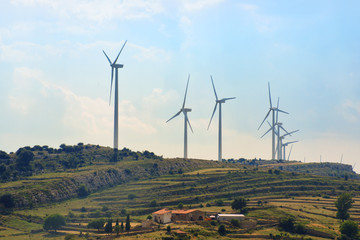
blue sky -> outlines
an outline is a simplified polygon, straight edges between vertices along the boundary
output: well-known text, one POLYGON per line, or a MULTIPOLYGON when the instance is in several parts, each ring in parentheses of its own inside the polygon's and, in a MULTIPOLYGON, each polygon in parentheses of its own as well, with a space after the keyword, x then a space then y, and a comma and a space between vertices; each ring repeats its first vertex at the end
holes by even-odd
POLYGON ((319 161, 321 155, 323 161, 338 162, 343 153, 343 162, 353 165, 360 157, 360 56, 359 1, 234 1, 226 0, 181 0, 177 1, 155 0, 102 1, 98 0, 13 0, 0 2, 0 110, 0 149, 9 152, 28 145, 48 145, 57 148, 61 143, 74 144, 80 142, 112 146, 113 128, 113 105, 109 106, 110 67, 101 50, 105 50, 111 59, 115 58, 124 41, 129 40, 118 62, 125 65, 119 72, 120 114, 119 146, 137 150, 149 150, 166 157, 181 157, 183 153, 183 116, 179 117, 166 124, 165 121, 175 114, 181 107, 188 74, 191 74, 186 107, 192 108, 189 118, 194 130, 189 136, 189 158, 217 159, 217 114, 208 132, 206 129, 215 103, 210 80, 212 74, 219 97, 237 97, 223 105, 223 158, 260 158, 267 159, 271 157, 271 136, 260 138, 267 129, 267 125, 257 130, 268 109, 267 82, 271 83, 273 104, 280 96, 280 107, 291 114, 279 116, 287 131, 301 130, 287 141, 300 140, 293 146, 292 158, 303 161, 319 161))

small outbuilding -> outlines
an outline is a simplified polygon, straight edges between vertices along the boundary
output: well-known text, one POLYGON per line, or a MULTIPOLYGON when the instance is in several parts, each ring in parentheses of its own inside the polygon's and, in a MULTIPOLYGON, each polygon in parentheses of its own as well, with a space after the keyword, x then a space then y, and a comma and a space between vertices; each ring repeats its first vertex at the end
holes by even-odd
POLYGON ((219 221, 231 221, 233 219, 238 220, 240 221, 245 220, 245 216, 242 214, 217 214, 216 219, 219 221))
POLYGON ((153 220, 158 223, 163 224, 169 223, 171 222, 171 218, 172 216, 171 211, 165 208, 160 210, 159 210, 153 213, 152 214, 153 220))

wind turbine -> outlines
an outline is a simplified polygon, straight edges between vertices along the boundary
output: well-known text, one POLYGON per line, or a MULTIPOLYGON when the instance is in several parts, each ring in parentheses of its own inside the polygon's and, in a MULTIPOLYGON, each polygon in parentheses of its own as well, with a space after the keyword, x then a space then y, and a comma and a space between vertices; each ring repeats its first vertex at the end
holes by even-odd
MULTIPOLYGON (((291 134, 298 132, 300 130, 294 130, 296 131, 288 132, 285 134, 281 136, 278 136, 279 140, 278 151, 280 151, 281 155, 280 153, 279 159, 283 159, 286 160, 286 158, 285 149, 287 145, 285 145, 286 143, 283 144, 283 141, 285 137, 289 135, 292 136, 291 134)), ((288 144, 294 143, 299 141, 294 141, 292 142, 288 142, 288 144)))
POLYGON ((210 75, 214 93, 216 98, 216 102, 211 118, 208 127, 209 130, 210 125, 217 108, 218 103, 219 105, 219 127, 218 132, 219 130, 218 137, 218 161, 222 161, 222 117, 221 113, 222 111, 221 104, 226 102, 228 100, 235 99, 236 97, 225 98, 219 99, 218 98, 213 81, 212 75, 211 77, 210 75))
POLYGON ((118 145, 118 70, 119 68, 123 68, 123 64, 118 64, 116 63, 127 41, 126 40, 116 58, 114 62, 111 62, 111 61, 103 49, 103 52, 110 64, 111 68, 111 84, 110 91, 109 106, 111 102, 111 95, 113 82, 114 68, 115 70, 115 85, 114 114, 114 142, 113 146, 115 155, 114 153, 115 161, 117 157, 118 145))
POLYGON ((272 113, 272 129, 271 127, 272 133, 272 159, 275 159, 275 112, 281 112, 286 114, 290 114, 284 111, 279 109, 277 105, 277 107, 273 107, 272 105, 271 94, 270 87, 270 83, 268 83, 269 99, 270 106, 269 110, 264 119, 260 125, 258 129, 259 130, 269 115, 271 111, 272 113))
POLYGON ((289 161, 290 156, 292 149, 293 143, 300 142, 298 141, 292 141, 290 142, 282 143, 283 150, 283 154, 284 160, 286 160, 286 147, 291 144, 291 147, 288 158, 287 159, 289 161))
POLYGON ((187 93, 190 76, 189 74, 188 78, 183 104, 179 112, 178 112, 172 117, 168 120, 167 119, 166 123, 168 122, 179 115, 182 112, 184 115, 184 159, 187 159, 187 126, 188 124, 192 132, 193 132, 191 125, 188 119, 187 113, 192 111, 191 110, 190 108, 185 108, 185 105, 187 93))
MULTIPOLYGON (((291 134, 298 131, 299 130, 294 131, 290 133, 283 127, 283 123, 279 122, 278 119, 278 112, 280 111, 276 111, 276 119, 275 124, 274 122, 272 126, 267 120, 268 125, 269 123, 270 128, 266 133, 261 136, 261 138, 265 136, 266 134, 272 130, 275 134, 277 137, 277 145, 274 156, 276 156, 275 155, 277 151, 277 158, 278 160, 282 160, 283 156, 282 155, 282 140, 283 140, 285 136, 290 135, 291 137, 291 134), (281 130, 282 130, 287 134, 285 134, 281 136, 281 130)), ((277 105, 276 109, 279 109, 279 99, 278 97, 277 105)), ((285 156, 284 157, 285 159, 285 156)))

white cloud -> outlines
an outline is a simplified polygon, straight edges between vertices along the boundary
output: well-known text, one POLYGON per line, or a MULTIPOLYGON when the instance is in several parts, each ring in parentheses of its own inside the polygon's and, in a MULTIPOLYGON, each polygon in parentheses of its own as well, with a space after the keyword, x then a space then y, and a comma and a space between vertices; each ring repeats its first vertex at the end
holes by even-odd
POLYGON ((171 91, 163 92, 165 91, 159 88, 154 88, 151 94, 148 96, 143 97, 143 101, 144 105, 147 110, 161 106, 162 106, 170 101, 178 100, 179 96, 176 91, 171 91))
POLYGON ((252 12, 257 10, 258 9, 257 5, 251 4, 240 4, 240 6, 239 4, 240 8, 246 11, 252 11, 252 12))
POLYGON ((219 4, 225 0, 183 0, 182 2, 184 10, 187 11, 198 11, 203 9, 207 7, 211 7, 219 4))
POLYGON ((340 109, 343 118, 349 122, 354 123, 360 122, 360 101, 355 102, 357 101, 345 100, 340 109))
POLYGON ((49 11, 64 19, 71 18, 76 18, 99 22, 115 19, 130 19, 149 18, 156 14, 161 13, 163 10, 162 2, 159 0, 149 0, 145 1, 139 0, 125 0, 121 1, 117 0, 110 0, 106 1, 100 0, 79 0, 75 1, 69 0, 12 0, 11 2, 15 5, 25 7, 35 7, 44 8, 49 11))
POLYGON ((257 30, 261 33, 271 32, 275 30, 277 28, 278 22, 274 17, 263 14, 260 13, 260 10, 258 6, 253 4, 240 4, 238 5, 241 10, 249 15, 251 19, 257 30))
MULTIPOLYGON (((61 118, 58 122, 54 122, 53 127, 63 129, 65 133, 70 133, 70 135, 75 135, 78 140, 82 139, 91 142, 102 143, 106 142, 105 137, 109 137, 113 130, 113 105, 109 106, 108 102, 99 98, 92 98, 85 96, 80 96, 65 87, 49 82, 41 71, 23 67, 14 69, 13 87, 9 93, 8 99, 10 106, 15 113, 23 115, 27 113, 28 117, 35 114, 39 114, 38 105, 45 104, 48 111, 44 112, 39 112, 44 115, 35 117, 39 121, 48 121, 46 115, 51 114, 59 108, 64 109, 61 118), (49 96, 56 96, 57 101, 54 106, 46 103, 49 96)), ((153 134, 157 130, 150 124, 145 123, 136 116, 137 110, 129 100, 125 100, 119 103, 120 107, 119 125, 120 131, 125 131, 130 134, 134 133, 153 134)), ((71 138, 71 136, 66 137, 71 138)))
POLYGON ((130 47, 134 48, 137 52, 135 53, 133 57, 137 60, 141 62, 144 61, 148 61, 150 60, 155 61, 159 61, 163 63, 165 62, 169 62, 170 61, 172 56, 171 55, 170 53, 162 49, 154 47, 150 47, 148 48, 141 46, 135 44, 129 43, 129 47, 130 47))

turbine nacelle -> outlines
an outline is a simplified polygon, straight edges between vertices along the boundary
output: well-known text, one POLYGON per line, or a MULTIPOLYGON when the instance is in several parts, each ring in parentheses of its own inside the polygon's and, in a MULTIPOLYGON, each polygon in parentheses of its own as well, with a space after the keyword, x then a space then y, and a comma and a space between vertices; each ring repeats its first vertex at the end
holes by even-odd
POLYGON ((184 108, 182 109, 181 110, 181 111, 186 112, 191 112, 193 110, 189 108, 184 108))
POLYGON ((111 95, 113 82, 114 70, 114 69, 123 68, 123 64, 118 64, 116 63, 124 47, 127 42, 127 40, 126 40, 118 54, 115 60, 113 61, 115 62, 111 62, 110 58, 108 56, 103 49, 103 52, 109 62, 111 67, 112 67, 111 72, 111 82, 110 91, 109 106, 111 102, 111 95))
POLYGON ((123 68, 123 64, 111 64, 110 66, 114 68, 123 68))

